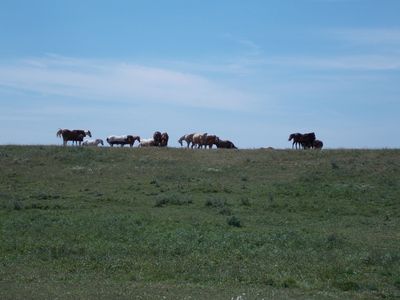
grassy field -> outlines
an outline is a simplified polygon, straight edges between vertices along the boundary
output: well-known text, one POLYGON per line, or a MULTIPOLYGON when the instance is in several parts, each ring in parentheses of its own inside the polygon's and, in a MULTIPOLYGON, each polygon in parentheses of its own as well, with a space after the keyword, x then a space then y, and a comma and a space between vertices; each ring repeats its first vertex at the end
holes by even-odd
POLYGON ((249 299, 275 298, 320 299, 371 299, 400 298, 400 150, 328 150, 320 151, 258 150, 220 150, 83 148, 43 146, 0 146, 0 299, 48 298, 71 299, 101 298, 170 299, 249 299))

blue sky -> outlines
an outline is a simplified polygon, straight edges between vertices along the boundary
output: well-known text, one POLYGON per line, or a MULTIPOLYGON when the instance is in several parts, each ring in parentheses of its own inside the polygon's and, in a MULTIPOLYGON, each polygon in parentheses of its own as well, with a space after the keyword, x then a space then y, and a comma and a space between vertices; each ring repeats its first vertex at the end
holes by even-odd
POLYGON ((172 146, 178 146, 176 140, 183 134, 193 132, 208 132, 233 141, 241 148, 266 147, 286 148, 292 146, 287 140, 289 133, 314 131, 327 148, 364 148, 399 147, 400 75, 400 0, 334 0, 218 1, 41 1, 1 0, 0 8, 0 144, 62 144, 55 134, 58 128, 90 129, 95 137, 103 138, 112 134, 136 134, 146 138, 156 130, 169 132, 172 146))

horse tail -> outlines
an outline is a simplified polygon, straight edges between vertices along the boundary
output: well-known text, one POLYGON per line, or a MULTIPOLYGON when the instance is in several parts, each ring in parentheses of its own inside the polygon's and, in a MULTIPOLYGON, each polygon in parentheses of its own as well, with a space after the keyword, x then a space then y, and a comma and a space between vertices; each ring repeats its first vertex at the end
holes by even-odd
POLYGON ((59 129, 57 132, 56 136, 59 137, 61 137, 62 133, 62 129, 59 129))

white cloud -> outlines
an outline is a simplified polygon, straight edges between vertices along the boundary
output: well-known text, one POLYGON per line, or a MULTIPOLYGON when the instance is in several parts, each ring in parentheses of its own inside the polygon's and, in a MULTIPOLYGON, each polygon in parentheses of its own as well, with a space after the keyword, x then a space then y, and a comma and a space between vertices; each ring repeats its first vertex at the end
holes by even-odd
POLYGON ((330 35, 337 39, 352 43, 352 44, 371 45, 377 45, 381 47, 390 46, 396 46, 400 45, 400 28, 345 28, 343 29, 335 29, 328 31, 330 35))
POLYGON ((315 56, 298 56, 276 57, 270 59, 266 64, 309 69, 341 70, 353 71, 381 71, 400 70, 400 55, 378 55, 380 54, 372 55, 365 55, 330 56, 321 57, 315 56))
POLYGON ((182 105, 190 107, 199 107, 235 110, 245 109, 252 98, 240 90, 192 73, 176 71, 171 69, 120 62, 77 59, 51 55, 44 58, 24 60, 13 64, 0 64, 0 85, 16 89, 52 95, 57 95, 84 99, 108 101, 112 100, 127 101, 131 103, 140 103, 146 101, 157 103, 182 105))

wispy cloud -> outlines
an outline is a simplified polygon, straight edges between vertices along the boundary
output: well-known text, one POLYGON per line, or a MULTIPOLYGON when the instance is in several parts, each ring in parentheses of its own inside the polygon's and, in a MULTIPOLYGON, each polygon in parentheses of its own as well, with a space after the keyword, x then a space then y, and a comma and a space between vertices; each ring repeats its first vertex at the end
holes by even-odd
POLYGON ((69 58, 51 55, 44 58, 28 59, 11 64, 7 63, 0 64, 0 85, 20 90, 85 99, 108 101, 115 99, 122 101, 139 102, 147 101, 157 103, 182 105, 192 107, 201 107, 236 110, 245 108, 252 98, 238 89, 190 72, 184 72, 158 67, 151 67, 144 65, 112 61, 104 61, 69 58))
MULTIPOLYGON (((355 44, 359 44, 364 46, 369 45, 377 45, 381 47, 392 46, 400 46, 400 28, 343 28, 341 29, 333 29, 328 32, 332 37, 350 43, 355 44)), ((394 50, 398 50, 398 48, 394 50)))
POLYGON ((323 57, 319 56, 298 56, 276 57, 269 59, 266 64, 309 69, 330 70, 335 71, 339 70, 356 71, 381 71, 400 70, 400 54, 398 55, 361 55, 339 56, 327 56, 323 57))
POLYGON ((244 56, 258 56, 262 54, 262 48, 255 42, 249 39, 238 37, 232 34, 224 34, 223 37, 224 38, 236 44, 241 46, 242 54, 244 56))

